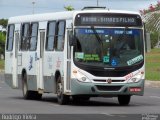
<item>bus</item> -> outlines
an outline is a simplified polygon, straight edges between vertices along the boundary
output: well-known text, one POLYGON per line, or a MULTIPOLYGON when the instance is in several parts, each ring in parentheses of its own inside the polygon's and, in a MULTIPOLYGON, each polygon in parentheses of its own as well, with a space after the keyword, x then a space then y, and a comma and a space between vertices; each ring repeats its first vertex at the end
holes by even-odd
POLYGON ((134 95, 143 96, 144 92, 145 73, 144 44, 144 25, 140 14, 136 12, 117 10, 111 10, 103 8, 88 9, 86 8, 78 11, 69 11, 50 13, 39 14, 19 16, 9 18, 8 24, 5 53, 5 82, 12 88, 17 89, 21 89, 23 94, 24 99, 40 99, 44 93, 53 93, 57 95, 58 103, 61 104, 67 104, 71 98, 73 101, 82 100, 88 100, 92 97, 117 97, 120 105, 129 105, 132 96, 134 95))

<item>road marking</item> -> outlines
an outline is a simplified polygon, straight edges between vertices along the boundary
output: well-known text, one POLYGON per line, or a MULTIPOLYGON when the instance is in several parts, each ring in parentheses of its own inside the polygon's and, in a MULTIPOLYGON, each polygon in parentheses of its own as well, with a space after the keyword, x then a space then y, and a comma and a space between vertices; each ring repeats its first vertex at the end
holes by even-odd
POLYGON ((156 98, 160 99, 160 97, 158 96, 149 96, 152 98, 156 98))
POLYGON ((55 103, 56 104, 51 104, 49 105, 56 106, 62 106, 60 105, 59 105, 55 103))
POLYGON ((110 116, 113 117, 111 116, 116 116, 111 114, 105 113, 100 113, 104 115, 110 116))
POLYGON ((132 105, 140 106, 142 104, 134 104, 132 105))

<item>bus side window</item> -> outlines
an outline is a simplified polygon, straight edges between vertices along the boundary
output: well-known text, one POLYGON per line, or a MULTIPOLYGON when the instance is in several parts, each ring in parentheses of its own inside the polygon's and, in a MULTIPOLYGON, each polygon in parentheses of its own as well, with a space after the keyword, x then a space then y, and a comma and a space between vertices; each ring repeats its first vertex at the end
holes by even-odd
POLYGON ((27 51, 29 47, 30 33, 30 24, 28 23, 26 23, 22 25, 21 39, 21 50, 23 51, 27 51))
POLYGON ((56 44, 57 42, 56 46, 56 50, 59 51, 63 51, 64 47, 64 42, 65 28, 65 21, 59 21, 58 24, 58 30, 57 39, 56 44))
POLYGON ((56 22, 54 21, 50 21, 49 23, 48 21, 47 30, 46 43, 46 50, 49 51, 53 51, 54 49, 54 45, 55 37, 56 31, 55 33, 56 29, 55 31, 56 27, 56 22))
POLYGON ((29 50, 32 51, 36 50, 37 46, 37 42, 38 30, 38 23, 32 23, 31 26, 31 38, 29 44, 30 44, 29 47, 30 47, 29 50))
POLYGON ((15 28, 13 24, 11 25, 9 25, 8 28, 7 40, 7 44, 6 49, 8 51, 12 51, 13 49, 14 33, 14 28, 15 28))

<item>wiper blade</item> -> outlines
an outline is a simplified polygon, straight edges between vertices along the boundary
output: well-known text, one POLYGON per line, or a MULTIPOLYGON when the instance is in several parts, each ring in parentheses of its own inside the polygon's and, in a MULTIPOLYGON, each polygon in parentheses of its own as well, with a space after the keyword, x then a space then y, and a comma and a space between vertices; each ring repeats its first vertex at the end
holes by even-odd
POLYGON ((103 43, 99 35, 94 27, 95 26, 91 26, 91 28, 95 34, 95 37, 98 39, 96 39, 99 43, 101 46, 100 48, 102 52, 102 57, 104 55, 103 50, 103 43))
POLYGON ((103 43, 96 30, 93 25, 92 27, 91 25, 91 28, 95 34, 96 37, 99 43, 101 43, 103 46, 103 43))

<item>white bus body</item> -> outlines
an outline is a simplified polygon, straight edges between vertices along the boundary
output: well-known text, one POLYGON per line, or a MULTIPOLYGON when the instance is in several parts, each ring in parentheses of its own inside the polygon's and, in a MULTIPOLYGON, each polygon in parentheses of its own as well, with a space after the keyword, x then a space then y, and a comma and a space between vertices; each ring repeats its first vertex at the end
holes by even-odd
MULTIPOLYGON (((100 14, 114 14, 119 15, 123 14, 128 15, 135 15, 139 16, 139 14, 134 12, 122 11, 98 10, 85 10, 81 11, 62 12, 42 14, 13 17, 10 18, 8 24, 8 30, 6 43, 5 62, 5 81, 10 87, 18 89, 22 89, 23 93, 25 99, 39 99, 43 93, 54 93, 58 95, 58 102, 61 104, 65 104, 71 95, 75 99, 88 99, 93 96, 107 96, 116 97, 118 96, 120 104, 128 104, 130 99, 130 95, 143 95, 144 85, 144 50, 141 54, 127 62, 128 65, 140 62, 143 58, 143 63, 141 63, 141 66, 133 70, 127 69, 132 72, 127 72, 120 76, 116 75, 103 75, 97 70, 98 75, 93 74, 88 71, 91 71, 82 68, 78 66, 74 60, 75 58, 75 54, 79 55, 78 59, 84 56, 85 52, 78 52, 74 53, 74 45, 70 45, 72 41, 74 43, 76 31, 82 31, 82 33, 86 31, 89 26, 95 27, 93 30, 89 29, 90 33, 94 31, 94 29, 99 28, 100 32, 107 31, 107 32, 112 28, 118 28, 119 32, 121 32, 119 29, 124 28, 123 23, 121 26, 113 26, 102 25, 109 18, 100 18, 104 20, 94 26, 94 22, 97 22, 95 17, 89 18, 86 17, 79 19, 84 21, 83 25, 77 25, 83 23, 78 23, 77 16, 83 14, 87 13, 88 15, 93 13, 97 15, 100 14), (128 100, 123 102, 122 98, 128 100), (93 25, 90 24, 90 19, 93 23, 93 25), (80 28, 85 28, 85 31, 84 30, 80 28)), ((134 32, 139 35, 139 30, 142 30, 143 35, 143 26, 136 26, 129 26, 126 28, 132 30, 125 33, 134 32)), ((116 66, 112 66, 110 67, 105 67, 102 69, 110 74, 113 70, 114 72, 116 66)), ((124 21, 123 22, 127 19, 122 18, 122 19, 118 18, 114 20, 124 21)), ((144 48, 143 40, 144 36, 142 37, 142 44, 139 45, 144 48)), ((108 56, 103 57, 109 61, 108 56)), ((94 59, 99 59, 96 54, 94 59)), ((110 19, 112 23, 115 21, 110 19)), ((93 34, 101 34, 97 32, 93 34)), ((93 58, 85 58, 89 60, 93 58)), ((107 62, 103 60, 104 63, 107 62)), ((114 61, 112 59, 112 64, 114 61)))

